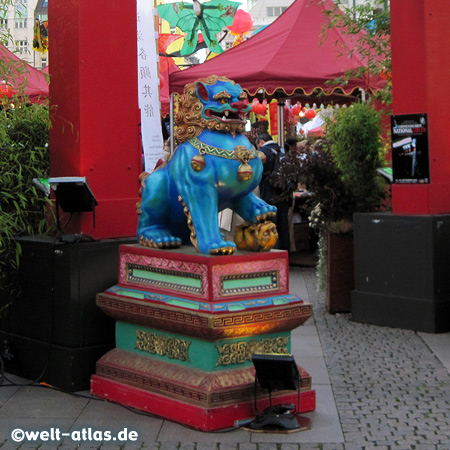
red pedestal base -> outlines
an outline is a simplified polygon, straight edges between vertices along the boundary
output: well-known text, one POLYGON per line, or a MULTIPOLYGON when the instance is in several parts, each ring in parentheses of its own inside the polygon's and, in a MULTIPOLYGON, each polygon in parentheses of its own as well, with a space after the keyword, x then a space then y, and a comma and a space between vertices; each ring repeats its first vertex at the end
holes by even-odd
MULTIPOLYGON (((91 391, 93 395, 127 406, 132 407, 181 424, 203 431, 211 431, 233 427, 236 420, 240 420, 254 417, 256 414, 254 401, 250 401, 212 408, 202 408, 198 406, 180 402, 169 397, 159 395, 96 375, 91 377, 91 391)), ((309 412, 315 410, 316 402, 315 390, 306 391, 300 394, 300 413, 309 412)), ((272 394, 272 404, 292 404, 297 405, 297 392, 293 391, 279 395, 272 394)), ((257 401, 257 408, 261 411, 268 407, 270 403, 268 398, 264 398, 257 401)))

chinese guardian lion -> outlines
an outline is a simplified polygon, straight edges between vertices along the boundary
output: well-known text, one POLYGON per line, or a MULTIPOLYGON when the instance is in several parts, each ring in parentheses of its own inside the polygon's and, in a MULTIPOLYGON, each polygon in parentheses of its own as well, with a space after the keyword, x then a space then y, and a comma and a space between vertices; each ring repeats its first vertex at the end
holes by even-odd
POLYGON ((253 250, 271 250, 277 238, 275 225, 269 221, 276 216, 276 208, 266 203, 253 192, 260 182, 263 170, 263 164, 260 156, 248 139, 243 134, 247 115, 251 108, 246 94, 238 84, 226 78, 213 75, 185 86, 184 93, 180 98, 179 111, 175 117, 177 127, 175 134, 178 145, 170 160, 149 175, 145 173, 140 177, 142 186, 141 193, 142 199, 138 207, 139 218, 137 234, 140 245, 155 248, 176 248, 191 241, 199 253, 215 255, 232 254, 236 248, 235 242, 225 240, 219 228, 218 212, 229 207, 245 220, 244 230, 240 229, 236 234, 239 239, 238 248, 253 250), (262 229, 264 236, 258 236, 262 229), (255 245, 255 238, 261 243, 255 245))

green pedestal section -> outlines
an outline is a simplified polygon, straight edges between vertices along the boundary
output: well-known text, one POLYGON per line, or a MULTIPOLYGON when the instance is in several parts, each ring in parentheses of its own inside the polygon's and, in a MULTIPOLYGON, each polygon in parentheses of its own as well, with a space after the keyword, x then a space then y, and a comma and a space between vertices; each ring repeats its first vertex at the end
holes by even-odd
POLYGON ((117 322, 116 327, 116 348, 142 356, 150 356, 156 360, 170 362, 182 366, 207 371, 215 371, 229 369, 235 367, 248 367, 252 365, 251 358, 252 353, 267 353, 290 354, 290 332, 285 332, 259 336, 251 336, 219 340, 212 342, 125 323, 117 322))

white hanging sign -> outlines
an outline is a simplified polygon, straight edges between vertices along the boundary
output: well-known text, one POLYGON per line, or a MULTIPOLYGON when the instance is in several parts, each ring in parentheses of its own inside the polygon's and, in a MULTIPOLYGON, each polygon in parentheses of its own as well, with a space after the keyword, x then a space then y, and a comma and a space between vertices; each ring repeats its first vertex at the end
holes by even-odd
POLYGON ((145 171, 152 172, 158 160, 162 158, 163 150, 163 142, 161 126, 161 121, 159 91, 159 79, 157 65, 158 59, 158 54, 156 46, 156 40, 158 35, 154 28, 154 17, 157 11, 153 7, 153 0, 137 0, 137 40, 138 74, 138 86, 139 106, 141 114, 141 130, 144 159, 145 171))

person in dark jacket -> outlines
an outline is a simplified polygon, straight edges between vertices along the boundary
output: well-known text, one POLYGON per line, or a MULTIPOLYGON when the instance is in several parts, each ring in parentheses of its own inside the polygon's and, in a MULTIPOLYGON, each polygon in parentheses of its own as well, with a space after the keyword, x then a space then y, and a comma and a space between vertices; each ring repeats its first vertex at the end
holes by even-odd
POLYGON ((276 248, 284 249, 290 251, 290 232, 288 215, 290 206, 287 202, 276 200, 279 193, 273 186, 271 182, 271 176, 280 160, 285 155, 281 148, 273 139, 269 133, 263 132, 257 136, 256 142, 259 151, 263 152, 266 157, 262 178, 259 185, 260 191, 260 196, 264 201, 277 207, 277 217, 276 222, 279 239, 276 248))
POLYGON ((257 136, 256 143, 259 150, 264 153, 266 160, 264 164, 264 168, 261 181, 259 185, 260 191, 260 197, 269 204, 274 204, 275 193, 270 181, 270 177, 274 170, 276 161, 281 157, 282 152, 280 146, 275 142, 270 134, 264 131, 257 136))

